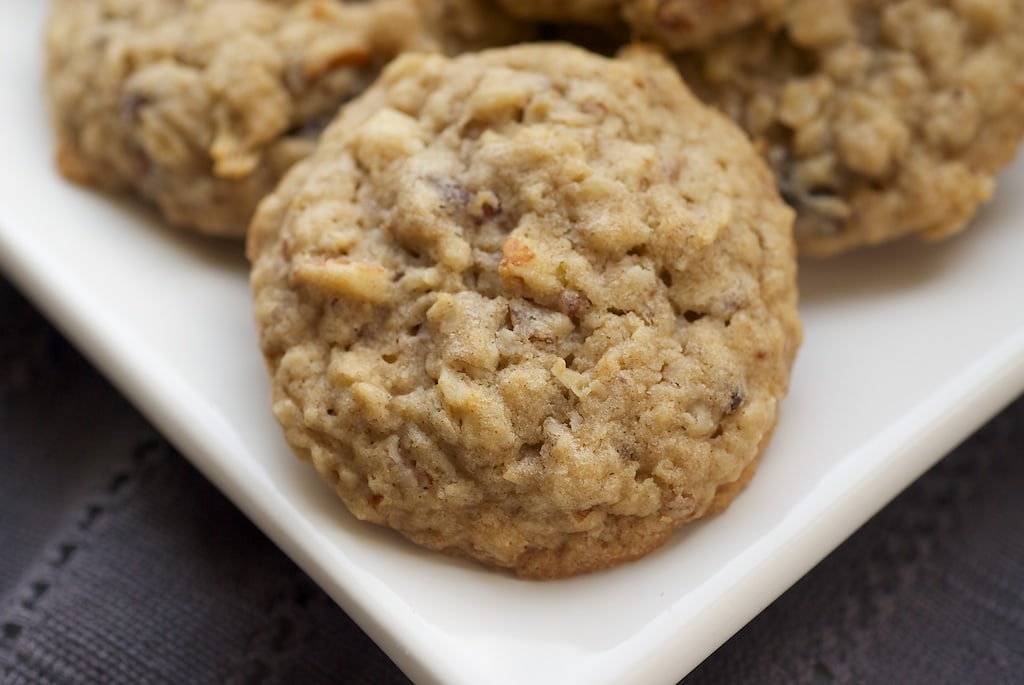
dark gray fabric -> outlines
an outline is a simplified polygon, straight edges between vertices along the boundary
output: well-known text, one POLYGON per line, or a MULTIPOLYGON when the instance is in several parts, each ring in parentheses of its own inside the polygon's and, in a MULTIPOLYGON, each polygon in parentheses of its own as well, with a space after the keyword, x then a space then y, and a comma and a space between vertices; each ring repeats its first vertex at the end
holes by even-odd
POLYGON ((327 597, 185 461, 4 281, 0 283, 0 684, 29 684, 262 683, 408 683, 376 646, 327 597))
POLYGON ((1024 399, 1018 400, 895 500, 686 679, 686 685, 714 683, 1024 683, 1024 447, 1024 399))
MULTIPOLYGON (((229 683, 408 683, 404 676, 327 597, 182 458, 5 282, 0 281, 0 683, 229 683)), ((1020 399, 902 495, 683 681, 687 685, 718 683, 1018 683, 1024 681, 1024 404, 1020 399)))

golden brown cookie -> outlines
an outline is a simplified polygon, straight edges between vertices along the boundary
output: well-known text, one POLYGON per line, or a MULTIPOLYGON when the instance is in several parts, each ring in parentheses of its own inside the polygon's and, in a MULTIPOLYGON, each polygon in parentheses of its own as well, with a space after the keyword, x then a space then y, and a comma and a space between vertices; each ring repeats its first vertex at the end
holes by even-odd
POLYGON ((827 255, 912 234, 929 239, 946 238, 965 227, 980 204, 991 198, 997 173, 1015 156, 1024 128, 1024 2, 1017 0, 793 0, 782 18, 737 33, 679 61, 688 80, 703 98, 718 105, 749 132, 777 174, 784 197, 798 210, 796 234, 801 254, 827 255))
POLYGON ((564 576, 605 568, 641 556, 665 542, 678 526, 726 506, 752 472, 776 424, 799 339, 791 217, 766 166, 737 127, 690 95, 670 63, 643 50, 610 60, 561 43, 491 50, 457 58, 408 54, 391 63, 375 86, 343 108, 312 156, 296 166, 256 214, 248 243, 260 344, 273 377, 273 411, 297 455, 310 461, 358 518, 392 527, 421 545, 534 577, 564 576))
POLYGON ((58 168, 71 179, 112 190, 131 190, 157 205, 168 221, 209 234, 242 236, 256 205, 293 162, 309 153, 322 126, 344 100, 361 91, 393 56, 406 49, 424 46, 422 19, 414 3, 408 0, 345 2, 338 0, 55 0, 48 29, 48 78, 58 141, 58 168))

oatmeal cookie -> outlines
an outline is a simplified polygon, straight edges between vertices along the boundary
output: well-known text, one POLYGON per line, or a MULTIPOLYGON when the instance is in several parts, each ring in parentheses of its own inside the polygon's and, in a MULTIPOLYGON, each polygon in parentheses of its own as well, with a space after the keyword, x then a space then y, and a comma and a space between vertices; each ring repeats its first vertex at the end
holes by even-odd
POLYGON ((801 254, 827 255, 912 234, 928 239, 944 238, 963 229, 981 204, 992 196, 996 174, 1014 157, 1024 129, 1024 2, 1017 0, 793 0, 780 21, 764 23, 726 38, 679 61, 690 85, 747 129, 778 175, 783 196, 798 210, 796 234, 801 254))
POLYGON ((112 190, 132 190, 157 205, 169 222, 211 234, 242 236, 257 202, 268 193, 291 163, 311 152, 317 134, 342 101, 361 91, 396 53, 425 44, 420 13, 410 0, 343 2, 339 0, 55 0, 48 29, 48 78, 57 135, 59 168, 68 178, 112 190))
POLYGON ((449 59, 439 55, 403 55, 327 129, 315 154, 299 164, 261 205, 248 237, 255 311, 261 346, 273 378, 273 410, 296 454, 311 461, 356 517, 394 528, 422 546, 472 558, 529 577, 564 576, 604 568, 638 557, 661 545, 679 525, 725 507, 750 475, 776 423, 799 338, 791 210, 781 201, 770 172, 738 127, 691 96, 670 63, 643 50, 610 60, 561 43, 496 49, 449 59))

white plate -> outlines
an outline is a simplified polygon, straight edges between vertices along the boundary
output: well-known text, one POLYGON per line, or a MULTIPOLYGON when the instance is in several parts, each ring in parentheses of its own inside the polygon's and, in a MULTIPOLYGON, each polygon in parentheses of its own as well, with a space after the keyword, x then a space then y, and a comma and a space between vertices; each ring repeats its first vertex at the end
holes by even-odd
POLYGON ((898 492, 1024 388, 1024 192, 1024 159, 1003 175, 1001 192, 968 233, 930 248, 908 242, 834 261, 804 265, 801 281, 806 336, 779 429, 754 482, 724 515, 690 527, 649 558, 608 572, 557 582, 521 581, 415 548, 387 531, 354 522, 306 465, 293 461, 268 411, 268 384, 253 332, 245 263, 238 245, 206 241, 168 231, 145 210, 66 184, 55 174, 43 95, 41 31, 45 2, 0 0, 0 266, 196 465, 323 587, 415 681, 453 683, 674 683, 795 581, 898 492))

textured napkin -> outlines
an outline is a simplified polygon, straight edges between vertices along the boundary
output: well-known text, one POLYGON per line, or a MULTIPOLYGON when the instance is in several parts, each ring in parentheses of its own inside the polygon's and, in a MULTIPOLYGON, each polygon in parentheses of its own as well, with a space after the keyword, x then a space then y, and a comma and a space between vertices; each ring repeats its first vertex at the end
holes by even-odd
MULTIPOLYGON (((0 279, 0 683, 222 683, 244 685, 267 683, 408 683, 407 679, 343 612, 188 464, 10 285, 0 279)), ((1024 673, 1024 402, 1021 398, 940 463, 687 677, 683 683, 1021 683, 1024 673)))

